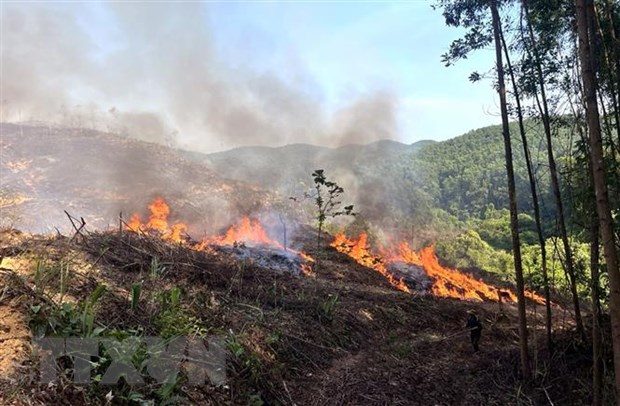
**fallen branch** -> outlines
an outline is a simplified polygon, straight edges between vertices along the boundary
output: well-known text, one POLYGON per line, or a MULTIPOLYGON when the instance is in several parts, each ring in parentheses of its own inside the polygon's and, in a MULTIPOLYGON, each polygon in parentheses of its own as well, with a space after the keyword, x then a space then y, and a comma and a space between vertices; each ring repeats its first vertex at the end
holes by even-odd
POLYGON ((83 217, 80 217, 79 222, 80 220, 79 228, 76 224, 75 219, 77 222, 78 219, 72 216, 65 210, 64 211, 64 212, 67 216, 73 227, 75 231, 75 233, 71 239, 69 240, 72 241, 75 239, 78 234, 82 237, 82 241, 85 242, 85 238, 81 231, 83 230, 86 225, 86 223, 83 217))

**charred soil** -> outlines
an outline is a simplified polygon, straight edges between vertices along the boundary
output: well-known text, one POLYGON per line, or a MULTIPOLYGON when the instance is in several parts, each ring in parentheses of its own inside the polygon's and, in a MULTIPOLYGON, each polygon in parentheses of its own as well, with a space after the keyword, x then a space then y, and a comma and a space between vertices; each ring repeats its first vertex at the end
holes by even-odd
MULTIPOLYGON (((506 305, 500 314, 496 303, 478 303, 399 292, 379 274, 359 264, 325 244, 321 252, 309 252, 319 260, 310 276, 274 272, 224 250, 201 252, 154 237, 127 232, 84 233, 73 238, 32 236, 11 231, 1 234, 0 247, 2 288, 0 299, 0 404, 14 405, 73 404, 161 404, 234 405, 480 405, 539 404, 549 396, 579 404, 588 402, 588 394, 564 389, 578 382, 588 383, 587 361, 579 362, 583 349, 570 350, 568 333, 558 339, 561 363, 577 373, 549 372, 526 388, 518 379, 517 323, 513 307, 506 305), (226 385, 189 385, 184 373, 168 388, 145 377, 145 385, 131 386, 122 381, 113 386, 73 384, 70 375, 62 375, 52 384, 40 384, 40 361, 32 349, 33 338, 45 335, 130 337, 157 336, 225 337, 227 354, 226 385), (464 325, 469 309, 474 309, 484 324, 481 352, 473 353, 464 325), (93 316, 92 327, 80 322, 84 314, 93 316), (93 299, 99 286, 105 286, 105 292, 93 299)), ((300 245, 307 238, 310 250, 316 240, 299 235, 300 245)))

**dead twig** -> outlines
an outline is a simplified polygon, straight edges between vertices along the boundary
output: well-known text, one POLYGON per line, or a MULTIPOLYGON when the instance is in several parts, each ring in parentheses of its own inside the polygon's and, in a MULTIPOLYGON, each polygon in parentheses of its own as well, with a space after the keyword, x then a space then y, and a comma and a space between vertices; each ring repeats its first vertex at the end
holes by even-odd
POLYGON ((544 387, 542 388, 551 406, 554 406, 554 404, 550 397, 546 388, 544 387))
POLYGON ((293 400, 290 392, 287 386, 286 381, 283 380, 283 386, 292 405, 295 406, 296 406, 296 404, 293 400))
POLYGON ((82 231, 86 225, 86 223, 83 217, 80 217, 79 222, 79 228, 77 224, 76 226, 76 221, 78 221, 78 219, 69 214, 65 209, 64 212, 67 216, 73 227, 75 231, 74 236, 70 239, 70 243, 72 241, 79 235, 82 237, 82 241, 85 242, 85 237, 82 233, 82 231))

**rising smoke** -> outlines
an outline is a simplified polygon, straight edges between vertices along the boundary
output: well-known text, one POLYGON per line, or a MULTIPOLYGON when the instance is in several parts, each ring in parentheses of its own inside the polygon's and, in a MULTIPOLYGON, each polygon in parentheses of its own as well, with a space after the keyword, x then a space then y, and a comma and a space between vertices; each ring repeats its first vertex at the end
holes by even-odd
MULTIPOLYGON (((256 68, 250 59, 246 64, 232 66, 218 52, 209 22, 213 14, 209 4, 195 3, 84 3, 2 3, 2 121, 48 120, 66 126, 83 126, 129 135, 136 138, 206 152, 245 145, 280 145, 297 142, 331 145, 368 142, 397 136, 396 97, 390 90, 380 89, 356 94, 334 110, 328 112, 322 101, 322 91, 305 69, 296 63, 279 68, 277 73, 256 68)), ((251 53, 251 49, 235 49, 238 54, 251 53)))

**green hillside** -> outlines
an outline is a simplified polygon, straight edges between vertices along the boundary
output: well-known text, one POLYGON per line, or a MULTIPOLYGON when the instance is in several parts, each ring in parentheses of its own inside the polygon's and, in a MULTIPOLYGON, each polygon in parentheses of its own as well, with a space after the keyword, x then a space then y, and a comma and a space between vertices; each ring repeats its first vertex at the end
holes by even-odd
MULTIPOLYGON (((409 145, 387 140, 367 145, 349 145, 334 149, 298 144, 276 148, 258 147, 247 147, 205 156, 196 154, 189 155, 194 159, 208 164, 215 172, 278 192, 284 197, 303 195, 310 187, 310 173, 317 168, 322 168, 345 188, 348 198, 354 202, 366 221, 379 225, 383 229, 395 230, 405 234, 417 231, 429 234, 425 242, 448 230, 460 228, 468 220, 499 216, 496 212, 508 206, 507 198, 504 150, 500 126, 490 126, 475 130, 443 142, 422 141, 409 145)), ((546 146, 540 125, 532 121, 527 121, 530 149, 540 192, 545 202, 552 202, 549 185, 546 146)), ((518 204, 519 208, 526 213, 531 213, 531 196, 523 150, 517 125, 513 123, 512 128, 518 204)), ((554 146, 559 164, 568 156, 568 135, 562 133, 557 138, 557 142, 554 146)), ((542 208, 543 219, 550 224, 555 215, 554 205, 548 204, 542 208)))

